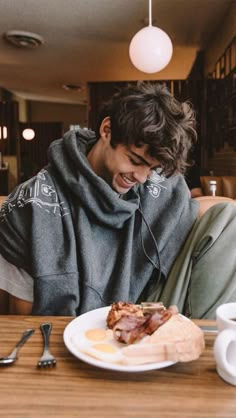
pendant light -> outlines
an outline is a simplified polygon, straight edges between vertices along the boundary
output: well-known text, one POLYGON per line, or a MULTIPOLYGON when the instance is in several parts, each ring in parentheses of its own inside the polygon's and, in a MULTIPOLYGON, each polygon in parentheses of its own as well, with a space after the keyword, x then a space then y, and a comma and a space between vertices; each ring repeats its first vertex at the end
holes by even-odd
POLYGON ((141 71, 145 73, 154 73, 160 71, 167 66, 171 59, 173 51, 172 43, 170 37, 161 29, 152 25, 152 0, 149 0, 149 26, 145 27, 135 34, 131 41, 129 48, 129 54, 131 61, 136 68, 141 71))

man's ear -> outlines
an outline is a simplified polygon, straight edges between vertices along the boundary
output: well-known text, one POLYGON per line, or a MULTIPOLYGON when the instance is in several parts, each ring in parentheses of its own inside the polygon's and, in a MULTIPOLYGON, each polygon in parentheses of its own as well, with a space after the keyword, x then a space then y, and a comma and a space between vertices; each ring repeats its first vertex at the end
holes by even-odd
POLYGON ((102 122, 100 126, 100 135, 102 140, 106 141, 110 141, 111 139, 111 128, 110 117, 105 117, 102 122))

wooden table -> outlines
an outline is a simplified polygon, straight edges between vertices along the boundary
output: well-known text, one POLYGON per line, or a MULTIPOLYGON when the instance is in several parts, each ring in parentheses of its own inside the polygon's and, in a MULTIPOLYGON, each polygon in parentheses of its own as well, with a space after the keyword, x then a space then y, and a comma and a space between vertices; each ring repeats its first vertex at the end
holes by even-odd
MULTIPOLYGON (((13 365, 0 368, 0 416, 5 418, 20 417, 76 417, 89 418, 138 417, 180 418, 219 417, 224 418, 236 416, 236 388, 224 382, 217 374, 212 350, 215 334, 205 333, 206 348, 200 359, 189 363, 176 364, 164 369, 146 372, 132 373, 118 372, 100 369, 84 363, 69 353, 63 342, 63 332, 65 327, 73 319, 68 317, 0 316, 0 356, 8 354, 12 349, 24 330, 28 328, 35 328, 35 333, 21 349, 17 362, 13 365), (57 359, 57 366, 52 369, 37 369, 36 364, 42 352, 42 337, 39 328, 41 322, 51 321, 53 325, 51 337, 51 350, 57 359)), ((211 321, 197 321, 198 324, 213 325, 211 321)))

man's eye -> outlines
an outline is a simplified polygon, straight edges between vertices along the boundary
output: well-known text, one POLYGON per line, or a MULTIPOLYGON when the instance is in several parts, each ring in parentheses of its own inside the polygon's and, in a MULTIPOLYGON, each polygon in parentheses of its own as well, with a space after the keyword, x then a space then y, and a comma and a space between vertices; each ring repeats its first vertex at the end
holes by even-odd
POLYGON ((140 161, 137 161, 132 158, 133 157, 128 157, 130 161, 133 165, 138 166, 142 164, 140 161))

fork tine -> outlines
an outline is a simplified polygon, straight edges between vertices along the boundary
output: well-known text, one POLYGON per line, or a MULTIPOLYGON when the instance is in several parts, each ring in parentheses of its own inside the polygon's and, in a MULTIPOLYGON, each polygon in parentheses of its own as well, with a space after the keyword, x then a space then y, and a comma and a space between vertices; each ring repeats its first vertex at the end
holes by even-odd
POLYGON ((40 359, 37 364, 38 368, 51 368, 55 366, 56 365, 56 361, 55 359, 53 360, 44 360, 44 359, 42 360, 40 359))

